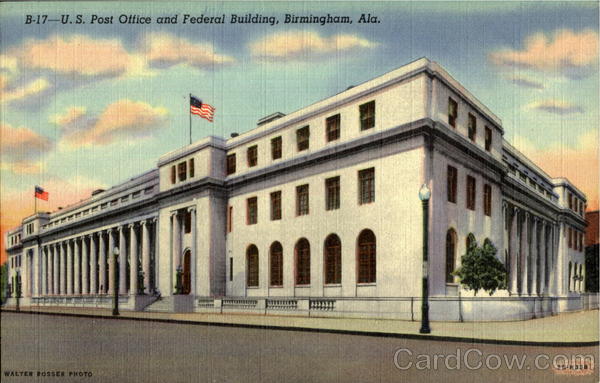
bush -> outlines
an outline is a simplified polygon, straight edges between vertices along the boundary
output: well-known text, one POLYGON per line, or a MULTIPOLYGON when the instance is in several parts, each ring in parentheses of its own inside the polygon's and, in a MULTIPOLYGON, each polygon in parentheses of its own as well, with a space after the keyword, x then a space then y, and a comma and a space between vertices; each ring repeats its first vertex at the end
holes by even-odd
POLYGON ((506 289, 507 285, 507 277, 506 268, 496 257, 497 250, 490 240, 486 239, 482 247, 479 247, 474 237, 470 233, 469 247, 466 254, 461 257, 461 265, 453 274, 460 278, 460 282, 467 290, 474 290, 475 296, 479 290, 483 290, 487 292, 491 295, 498 289, 506 289))

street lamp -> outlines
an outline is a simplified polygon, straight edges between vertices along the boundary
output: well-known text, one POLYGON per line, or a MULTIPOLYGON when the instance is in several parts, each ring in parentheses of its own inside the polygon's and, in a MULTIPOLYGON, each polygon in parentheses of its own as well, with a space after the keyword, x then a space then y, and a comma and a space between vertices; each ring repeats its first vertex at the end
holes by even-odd
POLYGON ((421 327, 419 331, 420 333, 427 334, 431 332, 429 324, 429 315, 428 292, 428 234, 429 224, 428 220, 429 204, 429 200, 431 195, 431 191, 426 184, 423 184, 419 191, 419 198, 422 202, 423 218, 423 266, 422 289, 422 304, 421 327))
POLYGON ((118 290, 117 268, 117 261, 119 254, 119 248, 115 246, 113 249, 114 262, 112 263, 114 264, 113 271, 113 286, 114 298, 113 311, 112 315, 114 316, 118 316, 120 315, 119 311, 118 294, 119 288, 118 290))

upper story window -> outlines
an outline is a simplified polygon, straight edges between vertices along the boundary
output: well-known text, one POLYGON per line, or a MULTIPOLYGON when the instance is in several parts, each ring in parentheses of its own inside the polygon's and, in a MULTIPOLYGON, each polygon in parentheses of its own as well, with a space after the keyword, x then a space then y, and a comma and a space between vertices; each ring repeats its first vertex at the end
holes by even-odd
POLYGON ((326 118, 326 134, 327 142, 332 142, 330 141, 338 140, 340 137, 340 114, 339 114, 326 118))
POLYGON ((184 217, 184 232, 187 233, 191 233, 192 225, 192 214, 190 211, 186 211, 184 217))
POLYGON ((271 150, 272 158, 273 160, 282 158, 282 138, 283 137, 279 136, 272 139, 271 140, 271 150))
POLYGON ((375 177, 374 168, 371 168, 362 170, 358 171, 359 191, 359 204, 365 204, 370 203, 375 201, 375 177))
POLYGON ((226 164, 226 173, 227 175, 234 174, 236 171, 236 154, 235 153, 227 155, 226 164))
POLYGON ((458 114, 458 105, 456 101, 449 97, 448 102, 448 122, 450 126, 455 127, 456 127, 456 122, 458 114))
POLYGON ((573 198, 571 194, 569 192, 568 195, 568 205, 569 209, 573 209, 573 198))
POLYGON ((301 185, 296 187, 296 215, 298 216, 305 215, 309 215, 309 184, 301 185))
POLYGON ((309 149, 309 143, 310 133, 309 126, 304 126, 304 127, 297 129, 296 133, 297 145, 297 150, 299 151, 303 151, 309 149))
POLYGON ((325 180, 326 198, 326 210, 332 210, 339 209, 340 205, 340 176, 329 178, 325 180))
POLYGON ((281 199, 281 191, 275 191, 270 194, 271 206, 271 220, 279 220, 282 218, 281 199))
POLYGON ((227 229, 228 233, 231 233, 233 228, 233 206, 228 206, 227 219, 227 229))
POLYGON ((195 169, 194 158, 190 158, 192 159, 189 159, 189 177, 192 178, 195 176, 195 169))
POLYGON ((475 210, 476 196, 476 182, 474 177, 467 175, 466 182, 467 196, 466 201, 466 205, 467 209, 474 210, 475 210))
POLYGON ((256 224, 257 222, 258 215, 257 208, 257 197, 252 197, 247 199, 247 224, 249 225, 256 224))
POLYGON ((178 174, 178 178, 180 182, 185 181, 187 177, 187 166, 186 162, 182 162, 177 165, 178 174))
POLYGON ((484 188, 484 196, 483 200, 484 208, 484 214, 488 216, 491 216, 492 204, 492 190, 490 185, 485 183, 484 188))
POLYGON ((257 165, 258 148, 257 145, 253 145, 247 149, 247 159, 248 167, 253 167, 257 165))
POLYGON ((176 182, 176 167, 174 164, 171 168, 171 184, 175 184, 176 182))
POLYGON ((468 116, 468 136, 470 140, 474 142, 476 141, 477 127, 476 118, 473 114, 469 113, 468 116))
POLYGON ((454 167, 449 165, 447 168, 447 192, 448 202, 456 203, 457 189, 457 169, 454 167))
POLYGON ((485 128, 485 150, 487 151, 491 151, 492 143, 492 131, 487 125, 485 128))
POLYGON ((359 106, 360 118, 360 122, 361 130, 366 130, 375 127, 375 101, 370 101, 370 102, 363 104, 359 106))

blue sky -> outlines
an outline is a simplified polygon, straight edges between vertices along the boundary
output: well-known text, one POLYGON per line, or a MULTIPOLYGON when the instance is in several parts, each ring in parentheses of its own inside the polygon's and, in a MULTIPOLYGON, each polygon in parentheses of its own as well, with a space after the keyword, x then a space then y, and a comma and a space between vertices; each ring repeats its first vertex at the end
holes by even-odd
POLYGON ((17 211, 7 219, 7 207, 17 204, 30 210, 30 191, 36 183, 45 186, 52 194, 49 209, 83 195, 95 187, 110 186, 154 167, 159 155, 187 144, 189 92, 218 108, 214 125, 194 116, 194 140, 209 134, 224 135, 253 129, 258 119, 275 111, 290 112, 424 56, 438 62, 502 119, 507 139, 540 162, 552 154, 562 153, 556 163, 539 164, 554 176, 561 171, 571 178, 586 180, 590 177, 572 169, 573 152, 592 162, 587 168, 595 180, 582 186, 597 199, 598 65, 598 2, 333 2, 93 3, 0 3, 0 120, 3 130, 1 184, 4 226, 18 222, 17 211), (280 24, 168 25, 121 25, 116 19, 122 14, 137 14, 155 17, 187 14, 206 15, 257 14, 279 17, 280 24), (23 24, 27 15, 47 14, 50 20, 62 14, 81 14, 87 22, 92 14, 114 17, 114 25, 23 24), (301 15, 349 15, 355 20, 351 25, 283 24, 285 13, 301 15), (379 17, 378 24, 357 24, 362 13, 379 17), (115 123, 115 116, 128 116, 115 123))

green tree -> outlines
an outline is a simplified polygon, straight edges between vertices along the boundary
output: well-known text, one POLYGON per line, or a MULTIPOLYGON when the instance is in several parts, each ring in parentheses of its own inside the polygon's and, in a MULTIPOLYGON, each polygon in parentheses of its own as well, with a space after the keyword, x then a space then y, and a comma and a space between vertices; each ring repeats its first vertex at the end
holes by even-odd
POLYGON ((453 274, 459 277, 462 285, 469 290, 474 290, 475 296, 479 290, 483 290, 487 292, 491 295, 498 289, 506 289, 507 285, 507 275, 506 268, 496 257, 497 250, 490 240, 486 238, 482 247, 478 245, 473 235, 469 233, 469 247, 466 254, 461 257, 461 265, 453 274))

